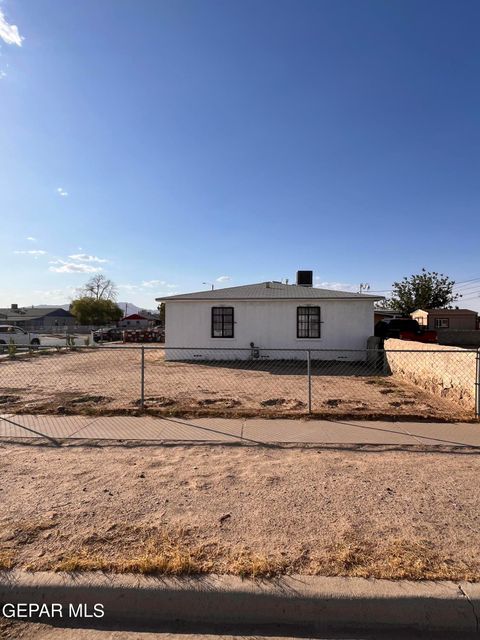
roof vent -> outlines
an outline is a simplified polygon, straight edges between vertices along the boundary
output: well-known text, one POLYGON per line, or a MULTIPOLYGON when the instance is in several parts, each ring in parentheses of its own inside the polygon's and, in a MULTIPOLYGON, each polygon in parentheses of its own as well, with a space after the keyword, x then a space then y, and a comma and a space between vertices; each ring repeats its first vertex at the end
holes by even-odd
POLYGON ((12 303, 11 306, 11 310, 17 310, 18 308, 18 304, 16 303, 12 303))
POLYGON ((311 287, 313 286, 313 271, 309 270, 301 270, 297 272, 297 278, 296 283, 298 286, 311 287))

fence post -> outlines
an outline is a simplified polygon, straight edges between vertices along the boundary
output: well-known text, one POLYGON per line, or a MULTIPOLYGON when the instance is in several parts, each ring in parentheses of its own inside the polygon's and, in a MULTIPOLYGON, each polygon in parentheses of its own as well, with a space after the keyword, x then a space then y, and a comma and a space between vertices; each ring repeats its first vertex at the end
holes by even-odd
POLYGON ((308 387, 308 413, 311 414, 312 410, 311 376, 311 353, 309 349, 307 352, 307 373, 308 383, 307 381, 308 387))
POLYGON ((142 344, 141 351, 141 388, 140 407, 142 411, 144 408, 145 384, 145 349, 143 345, 142 344))
POLYGON ((475 417, 480 419, 480 348, 478 348, 476 355, 476 367, 475 388, 475 417))

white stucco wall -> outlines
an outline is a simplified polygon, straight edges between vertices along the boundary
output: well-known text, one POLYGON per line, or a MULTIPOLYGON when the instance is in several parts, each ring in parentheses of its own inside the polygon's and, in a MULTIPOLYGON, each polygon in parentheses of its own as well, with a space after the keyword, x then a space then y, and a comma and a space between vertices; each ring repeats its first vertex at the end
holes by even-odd
MULTIPOLYGON (((368 336, 373 335, 374 320, 373 301, 366 299, 340 300, 323 300, 315 302, 310 301, 286 300, 213 302, 209 301, 166 301, 166 358, 171 359, 184 359, 187 354, 173 349, 183 347, 189 348, 188 356, 199 358, 202 354, 201 349, 209 349, 248 348, 246 352, 229 353, 225 352, 216 354, 218 358, 230 357, 235 358, 251 356, 249 349, 251 341, 260 348, 262 357, 277 358, 294 357, 296 354, 275 353, 262 351, 268 349, 366 349, 368 336), (297 339, 297 306, 321 306, 321 339, 297 339), (211 310, 213 306, 234 306, 234 338, 211 338, 211 310)), ((355 360, 362 359, 358 354, 343 354, 342 358, 355 360)), ((340 354, 329 354, 336 360, 340 354)), ((211 352, 208 357, 213 359, 216 355, 211 352)), ((323 354, 321 359, 327 359, 328 354, 323 354)))

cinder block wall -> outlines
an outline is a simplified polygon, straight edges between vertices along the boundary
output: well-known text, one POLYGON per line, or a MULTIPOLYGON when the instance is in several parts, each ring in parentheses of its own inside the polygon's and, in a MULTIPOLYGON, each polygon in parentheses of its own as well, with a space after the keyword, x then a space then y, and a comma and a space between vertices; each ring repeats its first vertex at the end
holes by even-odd
POLYGON ((475 407, 475 393, 476 353, 456 347, 426 344, 389 338, 385 343, 386 360, 393 376, 401 378, 431 393, 458 403, 474 413, 475 407), (401 352, 412 349, 412 352, 401 352))
POLYGON ((466 330, 444 329, 442 330, 438 329, 437 331, 439 343, 443 344, 447 343, 453 345, 467 345, 475 347, 480 347, 480 330, 466 330))

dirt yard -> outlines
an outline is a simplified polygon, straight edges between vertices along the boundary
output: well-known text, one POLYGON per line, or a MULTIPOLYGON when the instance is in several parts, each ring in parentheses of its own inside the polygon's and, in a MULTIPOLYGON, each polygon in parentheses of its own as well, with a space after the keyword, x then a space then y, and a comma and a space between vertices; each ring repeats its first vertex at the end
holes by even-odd
POLYGON ((0 447, 1 488, 0 555, 2 567, 63 570, 92 569, 172 574, 214 572, 259 576, 288 572, 327 575, 375 576, 389 578, 480 579, 480 493, 475 490, 480 472, 480 453, 447 451, 427 452, 362 450, 209 446, 136 447, 116 446, 72 446, 54 447, 1 442, 0 447))
MULTIPOLYGON (((162 349, 145 350, 145 409, 152 413, 168 415, 279 416, 304 414, 307 410, 308 390, 305 363, 279 362, 205 363, 165 362, 162 349)), ((141 391, 141 353, 135 348, 118 349, 112 348, 101 350, 51 351, 11 360, 5 357, 0 360, 0 410, 11 413, 84 413, 88 414, 135 413, 139 411, 141 391)), ((329 375, 319 374, 318 367, 312 366, 312 408, 316 417, 408 418, 413 419, 464 420, 473 417, 465 408, 422 390, 393 376, 372 376, 363 365, 339 362, 329 375)))

